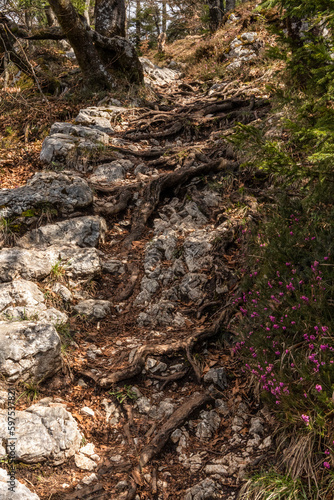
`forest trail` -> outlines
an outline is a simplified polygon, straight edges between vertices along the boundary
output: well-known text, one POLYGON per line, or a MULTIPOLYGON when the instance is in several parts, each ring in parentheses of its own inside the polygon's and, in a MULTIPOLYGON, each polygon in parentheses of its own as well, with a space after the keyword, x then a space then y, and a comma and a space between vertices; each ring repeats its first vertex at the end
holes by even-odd
MULTIPOLYGON (((69 317, 69 329, 60 326, 59 319, 54 323, 63 343, 62 371, 39 385, 36 404, 60 406, 70 412, 78 424, 86 451, 76 451, 59 465, 47 460, 39 465, 17 466, 17 479, 24 482, 44 500, 96 499, 236 499, 245 474, 271 455, 271 419, 267 413, 248 397, 248 388, 233 353, 230 329, 235 313, 233 302, 238 293, 238 271, 244 259, 241 237, 245 219, 257 219, 262 193, 262 180, 239 170, 242 155, 226 140, 236 122, 248 124, 265 117, 270 107, 269 100, 237 82, 216 85, 204 93, 197 82, 176 81, 152 91, 152 100, 144 107, 123 108, 118 102, 105 100, 99 107, 81 110, 74 124, 56 122, 42 147, 42 157, 46 165, 42 178, 30 179, 31 191, 40 193, 39 206, 47 201, 50 209, 42 217, 32 212, 28 232, 18 241, 6 241, 1 252, 2 263, 12 261, 15 252, 15 274, 0 278, 6 284, 19 277, 36 282, 44 294, 46 304, 69 317), (67 201, 58 196, 43 199, 43 188, 49 183, 62 187, 63 182, 67 201), (47 273, 27 270, 35 259, 51 262, 51 248, 56 259, 47 273), (75 185, 70 203, 68 184, 75 185), (87 443, 93 443, 92 452, 87 452, 87 443), (82 202, 83 190, 87 195, 87 201, 82 202)), ((36 199, 19 188, 1 196, 0 205, 18 216, 14 198, 17 192, 21 213, 36 209, 36 199)), ((21 412, 29 405, 21 401, 18 408, 21 412)))

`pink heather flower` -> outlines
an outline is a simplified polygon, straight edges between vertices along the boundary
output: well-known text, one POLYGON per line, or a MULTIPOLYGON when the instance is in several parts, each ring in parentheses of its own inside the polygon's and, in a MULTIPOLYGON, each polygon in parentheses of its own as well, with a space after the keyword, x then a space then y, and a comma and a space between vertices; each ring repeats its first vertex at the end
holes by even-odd
POLYGON ((330 453, 328 449, 327 449, 324 451, 325 455, 329 455, 330 453))
POLYGON ((294 234, 293 231, 290 231, 290 235, 293 235, 294 234))
POLYGON ((304 397, 307 398, 308 397, 307 393, 304 393, 304 397))
POLYGON ((322 386, 318 384, 315 386, 315 389, 319 392, 323 391, 322 390, 322 386))
POLYGON ((330 466, 329 462, 324 462, 323 465, 325 468, 330 469, 331 466, 330 466))
POLYGON ((309 423, 310 417, 306 415, 302 414, 301 417, 303 421, 304 421, 307 426, 309 425, 309 423))
POLYGON ((286 266, 290 266, 292 264, 290 262, 286 262, 286 266))
POLYGON ((328 261, 328 256, 324 257, 325 262, 327 259, 328 261))

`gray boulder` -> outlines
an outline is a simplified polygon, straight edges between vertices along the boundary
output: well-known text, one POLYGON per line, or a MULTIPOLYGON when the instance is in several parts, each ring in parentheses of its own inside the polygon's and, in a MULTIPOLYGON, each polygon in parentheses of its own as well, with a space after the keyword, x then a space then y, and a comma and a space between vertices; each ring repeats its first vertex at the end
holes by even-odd
POLYGON ((0 320, 20 321, 25 320, 36 321, 54 324, 67 322, 68 318, 66 314, 53 308, 47 308, 44 302, 44 296, 35 283, 21 279, 17 279, 9 283, 0 284, 0 320))
POLYGON ((54 327, 50 324, 34 323, 27 321, 20 322, 0 322, 0 343, 1 347, 0 356, 0 374, 10 382, 32 380, 38 381, 50 377, 60 369, 61 365, 61 344, 60 339, 54 327))
POLYGON ((18 277, 30 280, 30 279, 39 280, 44 278, 52 272, 56 272, 55 267, 59 271, 61 267, 68 277, 82 279, 91 277, 101 271, 100 259, 98 251, 94 248, 63 247, 55 246, 51 246, 46 249, 25 249, 14 247, 0 250, 0 282, 8 282, 18 277))
MULTIPOLYGON (((90 107, 80 110, 79 115, 74 119, 75 123, 77 123, 88 126, 97 127, 110 127, 112 119, 113 121, 117 116, 121 114, 128 113, 131 109, 120 106, 112 106, 104 106, 90 107)), ((113 131, 111 128, 111 132, 113 131)))
MULTIPOLYGON (((16 461, 27 463, 36 463, 48 460, 54 465, 58 465, 64 462, 78 452, 82 440, 82 436, 79 430, 76 422, 70 413, 61 406, 48 406, 38 403, 31 406, 26 411, 16 411, 15 420, 16 450, 16 461)), ((7 410, 0 410, 0 441, 6 450, 10 437, 8 433, 7 410)))
POLYGON ((0 496, 1 500, 40 500, 39 496, 31 491, 23 484, 18 481, 13 479, 13 491, 9 491, 9 485, 10 477, 5 469, 0 469, 0 496))
POLYGON ((52 172, 37 172, 32 178, 28 180, 25 186, 13 189, 6 189, 0 190, 0 216, 5 217, 9 217, 22 214, 24 211, 38 207, 44 204, 52 205, 62 210, 70 211, 90 205, 93 200, 93 195, 92 191, 85 180, 76 175, 52 172))
POLYGON ((0 320, 22 321, 23 320, 38 320, 39 322, 55 324, 67 322, 68 318, 66 314, 53 308, 47 308, 44 301, 44 296, 35 283, 20 279, 7 283, 0 284, 0 320))
POLYGON ((64 162, 68 164, 74 164, 79 154, 85 151, 93 149, 102 144, 107 145, 109 141, 109 136, 103 131, 81 125, 73 125, 70 123, 65 123, 57 122, 52 125, 49 136, 44 140, 40 157, 41 161, 46 163, 59 162, 64 162))
POLYGON ((106 300, 99 300, 89 299, 78 303, 73 309, 79 314, 83 314, 91 318, 101 319, 111 312, 111 303, 106 300))
POLYGON ((145 83, 152 83, 159 86, 171 83, 180 77, 180 73, 169 68, 161 68, 157 66, 148 59, 144 57, 139 57, 140 61, 143 67, 145 83))
POLYGON ((72 125, 71 123, 55 122, 52 126, 50 130, 50 136, 57 134, 65 134, 84 139, 91 141, 93 143, 97 143, 108 144, 109 140, 109 136, 105 133, 95 128, 92 128, 81 125, 72 125))
POLYGON ((93 183, 112 183, 119 180, 123 179, 125 175, 125 171, 123 167, 117 161, 113 161, 113 162, 99 166, 91 176, 90 175, 89 181, 93 183))
POLYGON ((87 216, 85 217, 78 217, 53 224, 49 224, 38 228, 31 231, 26 234, 18 241, 17 246, 25 248, 29 248, 39 246, 49 246, 57 244, 66 245, 77 245, 81 247, 96 247, 100 242, 104 242, 104 239, 107 228, 106 222, 102 217, 96 216, 87 216))

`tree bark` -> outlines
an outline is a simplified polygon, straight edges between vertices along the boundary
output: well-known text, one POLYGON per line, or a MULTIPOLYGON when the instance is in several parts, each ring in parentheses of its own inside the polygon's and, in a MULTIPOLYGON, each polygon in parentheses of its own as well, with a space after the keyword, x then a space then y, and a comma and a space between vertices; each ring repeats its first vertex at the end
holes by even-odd
POLYGON ((98 88, 106 89, 110 88, 112 84, 112 80, 111 76, 106 69, 92 40, 88 33, 89 29, 86 23, 79 17, 70 0, 48 0, 57 18, 58 22, 66 36, 74 51, 79 65, 84 77, 85 81, 90 88, 98 88))
POLYGON ((236 0, 226 0, 226 10, 227 12, 231 10, 234 10, 236 6, 236 0))
POLYGON ((83 15, 86 20, 88 26, 90 26, 90 16, 89 14, 90 0, 85 0, 85 3, 83 15))
POLYGON ((126 34, 125 29, 126 12, 125 11, 125 4, 124 0, 96 0, 95 9, 95 30, 101 35, 109 38, 115 36, 125 37, 126 34))
POLYGON ((136 19, 135 23, 136 37, 136 47, 139 47, 141 38, 141 23, 139 18, 141 9, 141 0, 136 0, 136 19))
POLYGON ((209 8, 209 16, 210 20, 209 24, 210 30, 211 33, 216 32, 219 27, 221 23, 222 17, 222 12, 220 8, 220 0, 209 0, 208 4, 209 8))
POLYGON ((47 19, 47 23, 49 27, 51 27, 55 24, 56 20, 56 19, 51 7, 48 5, 44 7, 45 13, 47 19))

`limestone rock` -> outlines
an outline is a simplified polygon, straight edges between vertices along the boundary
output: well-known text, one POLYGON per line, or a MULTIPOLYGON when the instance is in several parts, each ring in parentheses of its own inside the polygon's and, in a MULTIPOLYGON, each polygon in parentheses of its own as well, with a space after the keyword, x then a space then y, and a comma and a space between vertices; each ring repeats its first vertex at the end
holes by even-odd
POLYGON ((104 239, 107 228, 106 222, 102 217, 96 216, 84 216, 62 221, 54 224, 49 224, 30 231, 26 234, 18 241, 17 246, 25 248, 29 248, 38 246, 65 245, 77 245, 81 247, 96 247, 100 242, 104 242, 104 239))
POLYGON ((50 130, 50 136, 57 134, 65 134, 86 139, 92 142, 99 142, 103 144, 108 144, 109 138, 107 134, 95 128, 92 128, 81 125, 73 125, 70 123, 55 122, 52 126, 50 130))
POLYGON ((218 497, 218 490, 215 482, 207 478, 194 486, 192 488, 188 489, 186 494, 183 500, 212 500, 218 497))
POLYGON ((68 318, 66 314, 53 308, 47 308, 44 302, 44 296, 35 283, 21 279, 17 279, 9 283, 0 284, 0 320, 6 321, 12 321, 33 320, 41 322, 54 324, 67 322, 68 318))
POLYGON ((90 176, 89 181, 93 183, 97 183, 108 184, 123 179, 125 175, 125 171, 123 167, 116 161, 107 164, 101 165, 95 170, 94 174, 90 176))
MULTIPOLYGON (((66 459, 71 457, 79 450, 82 438, 76 422, 70 413, 62 407, 51 407, 38 403, 23 411, 16 411, 16 460, 26 463, 36 463, 48 460, 54 465, 62 464, 66 459)), ((0 410, 0 440, 2 439, 6 446, 9 439, 7 426, 7 412, 4 410, 0 410)))
POLYGON ((74 310, 79 314, 83 314, 87 316, 92 318, 101 319, 105 317, 106 315, 110 313, 111 309, 111 303, 106 300, 99 300, 89 299, 81 302, 74 307, 74 310))
POLYGON ((0 216, 5 217, 9 217, 22 214, 24 211, 38 207, 44 204, 55 206, 61 210, 72 211, 78 208, 85 207, 91 204, 93 200, 93 196, 92 191, 85 180, 76 175, 52 172, 37 172, 32 178, 28 180, 25 186, 20 187, 13 189, 6 189, 0 190, 0 216))
POLYGON ((52 375, 60 369, 61 365, 61 346, 60 339, 54 327, 50 324, 36 323, 32 323, 27 321, 10 323, 0 321, 0 343, 1 347, 0 356, 0 372, 9 382, 13 382, 17 380, 31 380, 39 381, 52 375))
MULTIPOLYGON (((128 113, 131 109, 120 106, 104 106, 90 107, 80 110, 79 115, 75 118, 74 122, 84 125, 96 127, 110 127, 111 120, 116 118, 116 116, 121 114, 128 113), (100 119, 104 119, 103 121, 100 119)), ((111 132, 113 131, 111 128, 111 132)))
POLYGON ((215 410, 209 411, 203 411, 199 414, 202 420, 197 426, 196 431, 196 435, 199 439, 204 440, 211 438, 214 433, 218 428, 221 420, 219 416, 215 410))
POLYGON ((224 368, 220 367, 216 368, 212 368, 206 373, 204 377, 204 381, 208 383, 212 383, 217 384, 219 388, 223 390, 225 389, 227 385, 227 381, 226 374, 224 368))
POLYGON ((111 260, 103 261, 101 262, 102 268, 102 272, 108 273, 112 275, 119 275, 124 273, 125 272, 125 268, 123 263, 122 262, 118 260, 110 259, 111 260))
POLYGON ((52 291, 58 295, 66 302, 70 302, 73 300, 73 296, 70 290, 62 284, 60 283, 55 283, 52 288, 52 291))
POLYGON ((148 308, 146 312, 143 312, 138 315, 138 324, 141 326, 183 326, 185 323, 185 318, 179 313, 175 311, 175 307, 170 301, 161 300, 160 301, 152 305, 148 308))
POLYGON ((0 496, 1 500, 40 500, 38 495, 32 492, 23 484, 16 480, 13 486, 14 491, 9 491, 9 486, 8 481, 10 481, 10 477, 6 470, 0 468, 0 496))
POLYGON ((90 277, 101 271, 100 259, 98 251, 94 248, 87 248, 51 246, 46 249, 25 249, 14 247, 0 250, 0 282, 8 282, 13 280, 18 277, 29 279, 39 280, 44 278, 51 273, 55 266, 62 267, 67 276, 77 279, 82 279, 90 277))
POLYGON ((180 73, 171 69, 167 68, 161 68, 157 66, 148 59, 144 57, 139 57, 140 61, 143 67, 144 75, 146 83, 152 83, 156 85, 164 85, 172 82, 180 77, 180 73))

